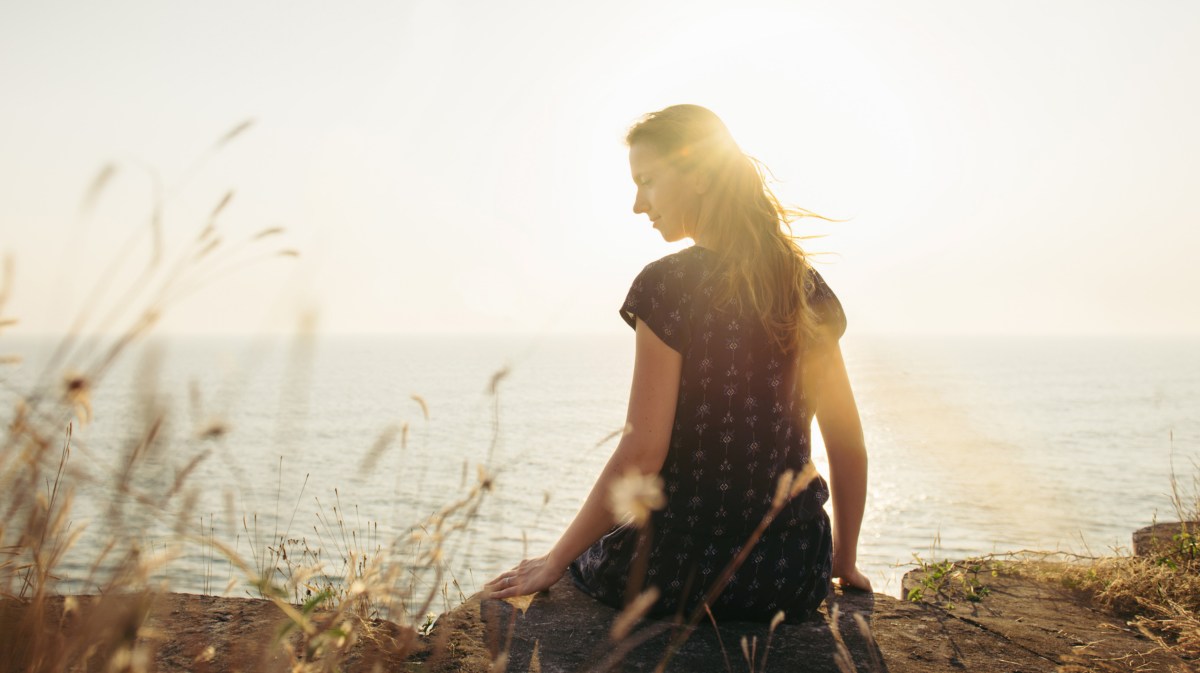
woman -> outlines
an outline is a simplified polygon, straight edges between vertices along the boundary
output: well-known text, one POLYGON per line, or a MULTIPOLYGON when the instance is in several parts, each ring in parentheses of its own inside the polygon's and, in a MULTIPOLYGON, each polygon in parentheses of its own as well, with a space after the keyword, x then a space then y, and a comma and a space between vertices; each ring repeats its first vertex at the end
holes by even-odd
POLYGON ((690 238, 696 245, 647 265, 632 285, 620 315, 635 329, 636 355, 625 433, 578 514, 548 555, 524 561, 484 586, 493 598, 535 593, 556 583, 568 568, 579 588, 614 607, 629 603, 645 586, 655 600, 652 613, 665 614, 709 608, 718 618, 770 620, 782 609, 791 621, 805 618, 820 605, 834 577, 843 585, 869 591, 871 582, 856 568, 857 541, 865 502, 867 462, 860 421, 837 342, 846 327, 840 304, 791 237, 789 221, 808 213, 784 209, 765 183, 763 168, 740 150, 717 115, 697 105, 678 105, 644 116, 626 135, 632 176, 637 187, 633 212, 646 215, 667 242, 690 238), (642 528, 609 508, 613 487, 653 475, 661 476, 665 503, 642 528), (812 417, 817 417, 828 452, 834 519, 833 531, 822 506, 830 495, 820 476, 790 491, 778 482, 811 473, 809 438, 812 417))

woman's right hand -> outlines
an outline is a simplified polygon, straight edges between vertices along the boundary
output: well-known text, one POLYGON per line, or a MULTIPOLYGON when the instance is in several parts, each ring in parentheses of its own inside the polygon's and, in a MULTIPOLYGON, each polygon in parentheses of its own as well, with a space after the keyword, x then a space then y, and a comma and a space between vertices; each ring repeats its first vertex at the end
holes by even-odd
POLYGON ((810 372, 815 378, 809 383, 815 392, 817 401, 816 417, 825 445, 829 463, 829 480, 833 509, 833 575, 841 586, 871 591, 871 582, 857 567, 856 553, 867 493, 868 460, 860 418, 839 346, 834 342, 821 352, 821 359, 813 361, 810 372))
POLYGON ((548 555, 524 560, 512 569, 499 575, 484 585, 484 591, 487 598, 499 599, 532 594, 548 589, 562 577, 565 568, 551 562, 548 555))

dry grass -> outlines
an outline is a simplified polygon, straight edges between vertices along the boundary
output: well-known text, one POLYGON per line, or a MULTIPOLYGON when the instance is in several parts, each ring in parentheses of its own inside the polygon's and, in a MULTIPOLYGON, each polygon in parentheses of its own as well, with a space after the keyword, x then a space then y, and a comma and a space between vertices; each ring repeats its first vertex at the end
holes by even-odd
MULTIPOLYGON (((921 584, 908 592, 910 601, 928 597, 946 603, 985 600, 979 591, 978 572, 1002 572, 1058 583, 1081 594, 1095 606, 1123 620, 1155 645, 1154 649, 1176 663, 1171 672, 1195 673, 1200 656, 1200 523, 1200 467, 1193 464, 1191 488, 1180 487, 1173 469, 1170 484, 1175 517, 1180 523, 1170 539, 1159 542, 1148 555, 1083 556, 1069 553, 1029 550, 989 555, 961 561, 925 562, 918 558, 916 566, 926 572, 921 584)), ((1058 670, 1062 673, 1106 673, 1143 670, 1146 652, 1132 653, 1124 657, 1104 658, 1084 652, 1066 656, 1058 670)))
MULTIPOLYGON (((1200 657, 1200 529, 1188 522, 1200 521, 1200 469, 1193 467, 1193 480, 1190 491, 1181 489, 1173 473, 1171 479, 1172 499, 1179 524, 1179 530, 1146 556, 1123 555, 1087 559, 1083 562, 1045 564, 1041 563, 1005 564, 1011 570, 1030 573, 1057 581, 1090 597, 1094 604, 1122 619, 1156 645, 1158 650, 1177 662, 1171 671, 1192 672, 1198 670, 1196 663, 1200 657)), ((1140 670, 1137 657, 1106 659, 1083 654, 1071 657, 1059 670, 1065 673, 1084 673, 1140 670)))
POLYGON ((1195 560, 1173 566, 1158 558, 1132 557, 1117 557, 1097 560, 1086 566, 1067 565, 1062 569, 1060 579, 1065 585, 1088 592, 1097 604, 1126 620, 1161 648, 1185 661, 1200 660, 1200 619, 1196 616, 1200 608, 1200 563, 1195 560))
MULTIPOLYGON (((1182 528, 1173 545, 1151 556, 1122 556, 1096 559, 1086 564, 1064 564, 1053 573, 1065 586, 1085 592, 1095 603, 1121 618, 1178 661, 1180 671, 1195 671, 1195 661, 1200 660, 1200 567, 1192 530, 1182 528)), ((1121 662, 1103 661, 1082 657, 1063 671, 1100 671, 1131 670, 1122 667, 1121 662)))
MULTIPOLYGON (((125 358, 152 332, 160 317, 198 289, 251 263, 296 253, 269 247, 286 232, 274 227, 239 238, 222 231, 220 216, 233 208, 233 190, 225 193, 203 223, 203 228, 173 255, 163 238, 161 182, 154 176, 154 208, 147 225, 139 225, 109 269, 133 269, 135 278, 125 286, 110 272, 93 284, 84 307, 29 390, 17 390, 0 368, 0 388, 14 400, 0 444, 0 632, 0 671, 150 671, 164 637, 146 626, 157 596, 170 589, 162 578, 165 565, 189 548, 207 555, 205 587, 210 589, 214 559, 238 572, 229 586, 251 587, 286 616, 286 627, 256 646, 284 657, 289 671, 341 671, 356 647, 368 642, 374 652, 393 662, 417 650, 419 626, 408 616, 425 614, 456 582, 446 576, 445 544, 467 530, 491 488, 492 477, 483 471, 466 494, 415 527, 418 534, 388 541, 380 541, 375 524, 360 527, 356 510, 349 517, 336 491, 331 505, 319 505, 312 537, 288 534, 290 527, 260 536, 256 516, 245 517, 242 532, 248 545, 217 540, 212 516, 195 511, 200 493, 213 485, 191 483, 195 468, 210 457, 230 433, 221 419, 204 419, 185 447, 168 447, 185 458, 173 472, 165 459, 168 416, 151 383, 142 391, 141 426, 131 430, 118 465, 108 469, 91 460, 72 430, 105 411, 95 407, 92 393, 117 361, 125 358), (55 596, 64 558, 77 544, 84 529, 73 509, 76 491, 85 486, 105 493, 111 503, 103 514, 100 548, 86 550, 92 563, 83 584, 97 589, 91 597, 55 596), (148 548, 141 535, 120 534, 151 521, 175 535, 148 548), (132 253, 149 239, 151 258, 139 262, 132 253)), ((81 202, 80 217, 85 218, 118 173, 117 165, 102 168, 81 202)), ((6 259, 0 278, 0 331, 15 323, 3 313, 11 289, 12 261, 6 259)), ((188 173, 252 126, 246 121, 224 134, 188 173)), ((366 453, 365 468, 378 459, 399 433, 391 429, 366 453)), ((254 670, 253 660, 237 667, 254 670)))
MULTIPOLYGON (((147 626, 156 595, 169 589, 160 572, 186 545, 199 546, 212 557, 237 569, 236 585, 249 587, 273 603, 287 620, 285 628, 255 646, 260 652, 284 653, 290 671, 339 671, 361 644, 391 661, 402 660, 419 649, 418 629, 408 616, 425 614, 447 591, 445 545, 468 529, 492 485, 485 471, 466 494, 417 526, 418 533, 384 543, 370 522, 365 529, 351 523, 336 491, 332 505, 319 504, 311 537, 280 533, 260 541, 254 516, 243 525, 249 548, 240 550, 214 538, 211 520, 197 535, 182 523, 195 520, 195 487, 187 481, 194 465, 209 453, 203 450, 178 473, 166 494, 152 489, 163 480, 141 479, 141 471, 158 447, 164 418, 154 413, 114 474, 96 476, 92 464, 72 471, 72 427, 93 409, 82 407, 80 386, 67 383, 60 399, 23 397, 12 415, 0 460, 0 608, 0 671, 142 671, 154 669, 154 653, 163 640, 147 626), (147 549, 138 537, 112 535, 96 553, 86 585, 100 587, 95 597, 57 602, 55 588, 63 558, 75 545, 84 529, 73 522, 74 493, 79 485, 102 483, 115 502, 124 500, 136 506, 140 516, 176 523, 177 542, 166 542, 157 553, 147 549)), ((126 508, 114 505, 106 523, 120 531, 126 508)))
POLYGON ((1087 567, 1068 567, 1063 574, 1063 582, 1092 594, 1096 602, 1124 618, 1166 652, 1179 658, 1182 670, 1196 670, 1195 662, 1200 659, 1200 531, 1194 522, 1200 521, 1200 467, 1193 465, 1190 489, 1181 488, 1172 465, 1171 487, 1172 501, 1179 527, 1170 540, 1154 547, 1148 556, 1123 556, 1096 560, 1087 567))

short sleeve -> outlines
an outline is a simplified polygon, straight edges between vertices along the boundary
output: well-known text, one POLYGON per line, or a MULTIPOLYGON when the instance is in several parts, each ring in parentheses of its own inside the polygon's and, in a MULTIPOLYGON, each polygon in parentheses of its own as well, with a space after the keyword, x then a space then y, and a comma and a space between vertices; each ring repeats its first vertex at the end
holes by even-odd
POLYGON ((818 272, 814 269, 810 269, 811 281, 807 288, 809 306, 816 316, 818 333, 823 337, 838 340, 844 335, 847 327, 847 321, 842 305, 837 297, 818 272))
POLYGON ((620 312, 623 319, 635 329, 637 320, 641 320, 665 343, 678 352, 683 353, 685 341, 685 327, 681 310, 684 299, 681 281, 683 270, 675 259, 668 257, 651 263, 644 268, 633 281, 620 312))

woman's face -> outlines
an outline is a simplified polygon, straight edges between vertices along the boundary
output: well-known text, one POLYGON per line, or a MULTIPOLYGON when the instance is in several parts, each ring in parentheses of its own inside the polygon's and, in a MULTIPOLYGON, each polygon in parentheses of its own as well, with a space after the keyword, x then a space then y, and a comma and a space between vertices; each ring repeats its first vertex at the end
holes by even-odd
POLYGON ((665 161, 656 149, 645 143, 634 142, 630 147, 629 157, 632 176, 637 188, 633 209, 635 213, 646 214, 665 240, 670 243, 693 235, 698 211, 700 192, 697 181, 665 161))

